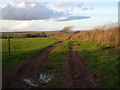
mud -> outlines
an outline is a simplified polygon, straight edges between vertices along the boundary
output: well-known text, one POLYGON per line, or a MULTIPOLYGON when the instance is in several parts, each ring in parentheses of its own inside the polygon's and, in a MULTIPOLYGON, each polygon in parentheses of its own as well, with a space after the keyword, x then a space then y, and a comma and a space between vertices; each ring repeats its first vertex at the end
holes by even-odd
POLYGON ((97 88, 98 86, 98 85, 94 76, 95 74, 90 71, 86 66, 85 61, 84 63, 85 59, 84 61, 83 58, 82 59, 78 51, 77 50, 77 44, 76 43, 72 43, 72 45, 70 47, 69 55, 68 64, 69 68, 68 69, 70 76, 71 74, 71 79, 72 83, 71 88, 97 88))

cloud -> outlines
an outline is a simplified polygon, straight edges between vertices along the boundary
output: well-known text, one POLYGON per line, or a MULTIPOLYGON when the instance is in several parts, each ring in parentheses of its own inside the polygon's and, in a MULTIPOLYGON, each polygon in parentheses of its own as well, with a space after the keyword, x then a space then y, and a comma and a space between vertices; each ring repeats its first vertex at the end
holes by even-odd
POLYGON ((81 7, 85 4, 82 2, 56 2, 54 5, 59 8, 70 7, 81 7))
POLYGON ((56 5, 55 6, 60 8, 63 7, 67 7, 72 5, 72 3, 68 2, 58 2, 54 4, 56 5))
MULTIPOLYGON (((89 18, 91 17, 81 16, 72 16, 74 15, 73 11, 74 9, 72 8, 76 7, 77 9, 83 7, 84 3, 80 2, 69 2, 69 1, 57 3, 53 4, 57 6, 55 7, 67 7, 69 8, 61 9, 61 10, 53 8, 49 8, 51 7, 50 4, 48 6, 47 3, 30 2, 24 2, 24 0, 20 0, 22 1, 18 3, 19 2, 15 3, 9 3, 5 5, 3 6, 5 7, 1 7, 2 9, 2 19, 5 20, 22 20, 20 21, 25 20, 48 20, 63 21, 68 21, 78 19, 84 19, 89 18)), ((86 7, 82 9, 82 11, 90 9, 86 7)), ((94 8, 90 8, 91 11, 94 8)), ((14 0, 17 1, 21 1, 19 0, 14 0)), ((33 1, 35 0, 30 0, 33 1)))
POLYGON ((3 15, 2 19, 5 20, 42 20, 54 18, 57 18, 65 15, 65 13, 60 11, 58 11, 51 9, 44 4, 36 3, 28 3, 23 2, 19 3, 16 7, 14 4, 7 4, 5 8, 4 6, 2 9, 2 17, 3 15))
POLYGON ((37 2, 37 0, 28 0, 30 1, 26 0, 13 0, 11 1, 18 2, 37 2))
POLYGON ((90 11, 94 9, 94 7, 92 7, 89 9, 90 11))
POLYGON ((13 26, 10 28, 8 29, 13 30, 23 30, 27 29, 25 28, 30 29, 30 27, 32 24, 32 22, 26 21, 28 22, 23 22, 14 26, 13 26))
POLYGON ((91 17, 83 16, 68 16, 67 18, 56 20, 59 21, 67 21, 74 20, 83 19, 87 19, 91 17))
POLYGON ((85 7, 80 10, 84 11, 89 9, 90 8, 85 7))
POLYGON ((84 11, 89 10, 90 11, 94 9, 94 7, 89 8, 91 7, 87 8, 89 7, 85 7, 80 10, 84 11))
POLYGON ((84 4, 83 2, 58 2, 54 4, 56 8, 57 7, 59 9, 64 9, 68 15, 71 14, 75 9, 79 10, 77 9, 81 9, 81 11, 85 11, 89 10, 90 11, 94 9, 94 7, 89 8, 91 7, 84 7, 83 8, 84 4))
POLYGON ((85 4, 82 2, 78 2, 77 4, 76 2, 76 7, 81 7, 85 4))

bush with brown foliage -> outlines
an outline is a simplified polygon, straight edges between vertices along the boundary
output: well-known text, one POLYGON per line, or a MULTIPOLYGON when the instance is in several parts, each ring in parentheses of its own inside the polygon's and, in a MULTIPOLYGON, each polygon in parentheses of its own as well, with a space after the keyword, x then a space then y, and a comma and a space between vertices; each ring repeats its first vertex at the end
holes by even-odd
POLYGON ((63 34, 64 34, 68 32, 69 30, 73 28, 73 26, 68 26, 66 27, 65 27, 58 33, 63 34))

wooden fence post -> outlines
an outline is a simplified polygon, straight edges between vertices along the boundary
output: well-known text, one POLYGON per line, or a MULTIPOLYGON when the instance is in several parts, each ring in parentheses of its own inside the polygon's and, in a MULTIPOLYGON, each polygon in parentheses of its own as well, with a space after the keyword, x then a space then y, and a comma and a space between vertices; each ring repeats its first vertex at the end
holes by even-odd
POLYGON ((11 54, 10 45, 10 36, 8 36, 8 54, 10 55, 11 54))

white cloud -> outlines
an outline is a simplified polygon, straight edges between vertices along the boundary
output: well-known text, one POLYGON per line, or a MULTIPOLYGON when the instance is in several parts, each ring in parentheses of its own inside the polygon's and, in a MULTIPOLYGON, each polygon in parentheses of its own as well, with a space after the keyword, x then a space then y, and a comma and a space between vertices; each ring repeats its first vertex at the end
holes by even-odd
POLYGON ((25 7, 25 3, 23 2, 22 2, 18 4, 19 9, 20 8, 24 8, 25 7))
POLYGON ((83 10, 82 11, 90 9, 86 7, 85 7, 81 9, 83 10))
POLYGON ((62 19, 56 20, 59 21, 65 21, 76 20, 83 19, 87 19, 91 17, 81 16, 69 16, 67 17, 62 19))
POLYGON ((14 2, 37 2, 37 0, 11 0, 14 2))
POLYGON ((85 4, 82 2, 70 2, 66 1, 68 2, 56 2, 54 5, 59 8, 70 7, 81 7, 85 4))
POLYGON ((63 12, 59 12, 52 9, 51 9, 44 4, 34 3, 29 3, 21 2, 23 3, 19 3, 18 6, 12 3, 13 4, 7 4, 5 8, 4 6, 2 9, 2 15, 4 20, 43 20, 53 18, 57 18, 65 15, 65 13, 63 12))
POLYGON ((8 29, 11 30, 21 30, 30 29, 30 27, 32 24, 32 22, 31 21, 28 21, 24 22, 20 23, 22 24, 18 24, 8 29))
MULTIPOLYGON (((10 3, 6 5, 6 6, 2 8, 2 19, 5 20, 46 20, 50 19, 48 20, 54 19, 59 20, 59 19, 64 17, 68 19, 64 19, 64 21, 67 20, 65 21, 73 20, 73 16, 72 19, 69 18, 72 18, 67 15, 72 15, 72 9, 70 10, 66 9, 66 13, 63 9, 63 11, 60 11, 56 9, 56 10, 51 8, 45 4, 43 4, 35 2, 34 3, 32 2, 23 2, 23 1, 20 3, 10 3)), ((74 6, 81 7, 82 3, 80 1, 80 3, 64 2, 65 6, 70 5, 74 6)), ((75 17, 74 15, 74 19, 84 19, 80 17, 82 16, 80 15, 81 16, 77 16, 75 17), (78 18, 79 17, 81 18, 78 18)))

